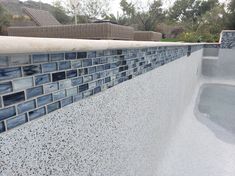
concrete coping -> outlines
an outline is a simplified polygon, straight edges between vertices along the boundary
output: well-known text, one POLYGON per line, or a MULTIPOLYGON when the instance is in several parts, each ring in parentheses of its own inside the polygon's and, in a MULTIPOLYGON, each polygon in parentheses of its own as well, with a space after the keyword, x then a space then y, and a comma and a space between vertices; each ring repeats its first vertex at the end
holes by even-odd
POLYGON ((82 51, 93 51, 100 50, 117 49, 121 49, 128 48, 126 49, 137 48, 151 47, 168 46, 175 46, 202 45, 206 43, 193 43, 171 42, 156 42, 128 41, 106 40, 94 40, 72 39, 68 39, 48 38, 44 38, 22 37, 18 37, 0 36, 0 54, 27 53, 57 52, 82 51))

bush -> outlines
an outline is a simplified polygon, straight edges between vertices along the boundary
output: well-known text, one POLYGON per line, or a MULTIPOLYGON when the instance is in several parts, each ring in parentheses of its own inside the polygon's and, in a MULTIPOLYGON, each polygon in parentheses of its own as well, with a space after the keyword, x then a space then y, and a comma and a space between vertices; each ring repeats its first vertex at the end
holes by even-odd
POLYGON ((178 39, 179 41, 190 42, 194 42, 192 43, 199 42, 218 42, 219 40, 219 34, 215 35, 209 33, 205 33, 189 32, 185 32, 181 34, 178 39))

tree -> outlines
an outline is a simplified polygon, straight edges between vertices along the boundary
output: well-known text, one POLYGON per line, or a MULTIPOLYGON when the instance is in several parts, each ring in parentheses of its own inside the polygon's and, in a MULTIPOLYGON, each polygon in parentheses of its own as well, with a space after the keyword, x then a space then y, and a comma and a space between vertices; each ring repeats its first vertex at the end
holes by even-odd
POLYGON ((2 31, 4 26, 5 27, 6 27, 10 25, 10 20, 11 16, 10 15, 7 11, 8 10, 4 9, 2 5, 0 3, 0 34, 2 31))
POLYGON ((235 29, 235 0, 231 0, 228 6, 227 22, 227 23, 226 27, 229 29, 235 29))
POLYGON ((65 10, 61 3, 62 2, 58 0, 54 2, 53 7, 54 5, 54 10, 52 12, 55 17, 59 22, 63 24, 67 24, 71 22, 71 18, 67 15, 65 10))
POLYGON ((79 4, 80 6, 79 0, 69 0, 69 4, 72 12, 74 16, 75 26, 77 24, 78 20, 77 18, 78 14, 78 10, 79 4))

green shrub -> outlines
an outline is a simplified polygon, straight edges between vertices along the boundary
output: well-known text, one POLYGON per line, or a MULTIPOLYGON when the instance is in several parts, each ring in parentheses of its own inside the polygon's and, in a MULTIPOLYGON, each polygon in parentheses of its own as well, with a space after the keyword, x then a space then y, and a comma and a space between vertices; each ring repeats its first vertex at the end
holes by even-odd
POLYGON ((189 32, 185 32, 181 34, 178 39, 180 40, 178 41, 190 42, 194 42, 192 43, 199 42, 218 42, 219 40, 219 34, 215 35, 209 33, 205 33, 189 32))

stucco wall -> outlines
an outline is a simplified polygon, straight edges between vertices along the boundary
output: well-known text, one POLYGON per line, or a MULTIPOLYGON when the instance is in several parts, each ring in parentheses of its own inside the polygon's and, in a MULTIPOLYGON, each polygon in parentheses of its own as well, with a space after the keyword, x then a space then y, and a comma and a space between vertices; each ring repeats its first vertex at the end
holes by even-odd
POLYGON ((199 76, 200 75, 202 50, 199 51, 192 53, 190 57, 184 57, 161 67, 160 67, 91 97, 70 105, 37 120, 28 123, 12 130, 0 136, 0 175, 4 176, 15 175, 55 175, 84 176, 88 175, 97 176, 105 175, 106 176, 154 176, 168 143, 179 123, 182 113, 190 100, 199 76))

